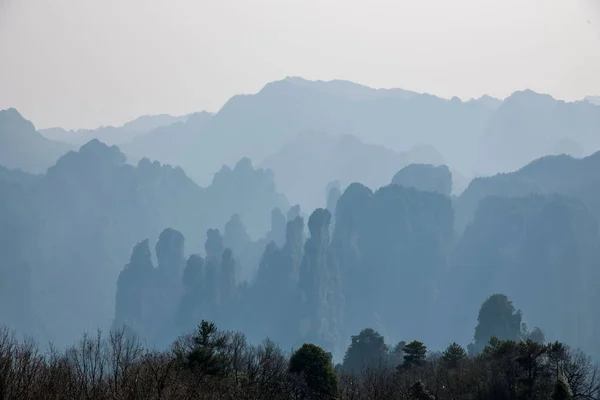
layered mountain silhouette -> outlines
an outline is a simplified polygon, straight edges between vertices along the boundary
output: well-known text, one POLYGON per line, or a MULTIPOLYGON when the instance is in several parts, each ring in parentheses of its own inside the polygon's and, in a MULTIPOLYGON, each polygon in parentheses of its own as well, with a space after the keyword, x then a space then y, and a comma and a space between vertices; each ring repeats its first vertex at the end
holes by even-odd
POLYGON ((370 88, 347 81, 309 81, 295 76, 268 84, 256 94, 234 96, 213 117, 196 127, 173 125, 156 134, 150 143, 128 144, 125 148, 126 153, 133 155, 151 154, 152 158, 182 166, 198 183, 207 184, 211 177, 207 172, 215 170, 223 163, 230 164, 246 156, 260 163, 287 146, 300 133, 314 131, 334 135, 350 135, 365 143, 384 146, 401 154, 419 145, 431 146, 441 153, 446 164, 468 177, 512 171, 541 156, 565 151, 573 155, 589 154, 600 147, 600 140, 595 133, 600 125, 600 109, 587 102, 564 102, 528 90, 515 93, 504 101, 487 96, 463 102, 457 98, 448 99, 396 89, 386 90, 370 88), (189 140, 177 141, 181 130, 183 136, 192 136, 192 132, 196 133, 192 147, 189 140))
POLYGON ((134 161, 145 157, 151 159, 159 160, 162 162, 182 166, 189 173, 194 173, 198 163, 191 162, 198 153, 204 144, 200 137, 205 131, 213 116, 210 112, 199 112, 188 115, 184 120, 180 120, 175 123, 158 127, 144 135, 139 135, 131 141, 120 146, 123 151, 128 155, 128 159, 134 161))
POLYGON ((574 151, 575 155, 589 154, 600 148, 600 108, 586 101, 569 103, 555 100, 550 96, 528 90, 515 93, 506 99, 490 119, 483 134, 479 160, 477 164, 479 173, 492 174, 498 172, 509 172, 537 158, 563 150, 574 151))
POLYGON ((596 216, 600 218, 600 151, 587 157, 581 158, 575 158, 564 154, 544 157, 534 161, 514 172, 485 177, 475 178, 464 192, 456 201, 455 207, 458 227, 463 228, 470 222, 480 202, 488 196, 521 197, 533 194, 548 194, 557 193, 577 198, 584 202, 596 216))
POLYGON ((198 186, 179 168, 143 159, 135 166, 126 163, 126 156, 115 146, 108 146, 95 139, 75 151, 68 152, 43 174, 35 176, 16 170, 0 169, 0 251, 3 255, 0 271, 2 286, 12 287, 11 292, 21 293, 24 303, 17 301, 3 303, 1 322, 34 334, 43 341, 50 339, 59 344, 68 343, 83 329, 109 325, 114 311, 115 285, 119 270, 128 260, 130 248, 142 238, 156 239, 165 226, 171 226, 185 233, 190 251, 201 253, 207 229, 224 227, 234 213, 240 216, 252 238, 264 237, 271 227, 270 217, 273 209, 287 210, 289 206, 284 196, 276 192, 272 173, 254 168, 248 159, 241 160, 232 168, 224 167, 215 175, 214 182, 206 188, 198 186), (29 304, 25 312, 22 304, 29 304))
POLYGON ((450 197, 452 193, 452 174, 446 165, 435 166, 430 164, 411 164, 397 172, 392 179, 392 184, 408 187, 413 187, 421 191, 435 192, 450 197))
POLYGON ((142 116, 119 127, 109 126, 102 127, 95 129, 66 130, 62 128, 54 128, 42 129, 38 132, 49 139, 61 141, 75 145, 81 145, 91 140, 96 139, 111 145, 127 143, 158 128, 171 125, 180 122, 185 122, 189 116, 181 116, 177 117, 165 114, 159 115, 150 115, 142 116))
MULTIPOLYGON (((575 156, 590 154, 600 147, 600 138, 597 134, 600 123, 600 108, 589 101, 565 102, 528 90, 517 92, 503 101, 486 95, 466 102, 456 98, 449 99, 398 89, 375 89, 347 81, 310 81, 294 76, 268 84, 256 94, 234 96, 215 114, 199 113, 183 117, 147 116, 118 128, 107 127, 94 131, 63 132, 43 130, 44 134, 57 138, 73 135, 83 139, 87 134, 105 138, 106 143, 119 143, 129 159, 135 161, 145 157, 181 167, 199 184, 208 185, 214 171, 224 164, 232 164, 245 157, 266 165, 280 152, 288 154, 297 135, 310 131, 333 135, 350 135, 363 143, 384 146, 400 154, 411 151, 416 146, 430 146, 441 154, 445 164, 466 178, 512 171, 529 162, 544 155, 565 153, 575 156)), ((427 162, 431 160, 417 158, 414 162, 427 162)), ((390 174, 385 169, 380 174, 390 174)), ((277 178, 279 183, 287 178, 277 178)))
POLYGON ((596 356, 600 351, 594 339, 600 331, 597 294, 592 283, 600 278, 597 271, 600 207, 600 157, 598 135, 600 108, 587 101, 568 103, 529 91, 518 92, 503 101, 489 97, 464 101, 398 90, 376 90, 344 81, 318 82, 289 78, 269 84, 257 94, 233 97, 217 114, 199 113, 153 128, 151 122, 118 148, 94 139, 72 152, 66 144, 44 138, 13 109, 0 113, 0 254, 0 322, 61 346, 72 342, 81 331, 132 319, 128 312, 140 305, 141 333, 168 340, 175 326, 192 327, 204 318, 220 318, 227 329, 241 323, 255 337, 295 338, 336 348, 350 333, 371 325, 393 339, 419 338, 438 347, 447 345, 448 335, 441 338, 438 327, 444 326, 451 339, 464 343, 472 338, 473 318, 482 299, 493 292, 507 293, 531 312, 531 321, 547 329, 548 337, 566 340, 596 356), (290 207, 287 199, 305 204, 310 217, 302 219, 299 207, 290 207), (460 196, 456 195, 475 171, 490 175, 474 179, 460 196), (151 281, 132 273, 147 267, 151 281), (398 317, 398 304, 415 304, 398 317), (145 290, 141 300, 135 296, 138 286, 145 290), (239 282, 241 267, 248 282, 239 282), (154 255, 147 243, 156 243, 154 255))
POLYGON ((323 206, 326 194, 325 189, 329 182, 338 181, 342 189, 354 182, 360 182, 369 187, 376 188, 386 185, 394 174, 404 166, 417 162, 424 162, 438 165, 444 163, 442 156, 433 148, 422 146, 416 147, 408 152, 397 152, 383 146, 364 143, 352 135, 334 135, 311 131, 297 135, 277 152, 267 157, 260 165, 273 171, 277 188, 306 209, 312 209, 323 206))
POLYGON ((50 166, 61 156, 70 150, 71 146, 65 143, 47 139, 38 133, 33 124, 22 117, 16 109, 8 109, 6 110, 0 110, 0 165, 10 169, 20 169, 26 172, 35 173, 43 173, 50 166))

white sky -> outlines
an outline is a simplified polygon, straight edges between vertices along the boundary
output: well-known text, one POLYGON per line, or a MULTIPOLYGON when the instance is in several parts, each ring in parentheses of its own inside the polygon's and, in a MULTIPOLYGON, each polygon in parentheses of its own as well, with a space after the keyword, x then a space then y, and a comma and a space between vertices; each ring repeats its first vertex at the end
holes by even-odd
POLYGON ((217 111, 233 94, 257 92, 265 83, 288 76, 301 76, 310 79, 346 79, 376 87, 398 87, 450 97, 456 95, 464 99, 487 94, 503 98, 515 90, 530 88, 569 101, 600 92, 600 0, 219 0, 0 0, 0 108, 15 107, 39 127, 93 128, 100 125, 119 124, 143 114, 171 113, 176 115, 201 110, 217 111))

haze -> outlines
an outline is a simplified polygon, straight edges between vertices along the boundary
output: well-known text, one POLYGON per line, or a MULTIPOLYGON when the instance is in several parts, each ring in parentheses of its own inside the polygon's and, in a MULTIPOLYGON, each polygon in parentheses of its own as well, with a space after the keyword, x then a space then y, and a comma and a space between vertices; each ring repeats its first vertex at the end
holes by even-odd
POLYGON ((8 399, 169 400, 231 399, 384 400, 600 400, 600 0, 413 0, 409 1, 161 0, 0 0, 0 397, 8 399))
POLYGON ((119 125, 140 115, 165 113, 180 115, 201 110, 217 111, 233 94, 257 92, 265 83, 288 76, 300 76, 310 79, 347 79, 374 87, 396 87, 448 97, 456 96, 466 99, 487 94, 503 99, 514 91, 528 88, 566 100, 574 100, 600 93, 600 6, 597 0, 551 0, 357 1, 297 1, 263 0, 256 1, 134 0, 83 1, 79 0, 3 0, 0 4, 0 109, 14 107, 36 123, 36 127, 93 128, 102 125, 119 125))

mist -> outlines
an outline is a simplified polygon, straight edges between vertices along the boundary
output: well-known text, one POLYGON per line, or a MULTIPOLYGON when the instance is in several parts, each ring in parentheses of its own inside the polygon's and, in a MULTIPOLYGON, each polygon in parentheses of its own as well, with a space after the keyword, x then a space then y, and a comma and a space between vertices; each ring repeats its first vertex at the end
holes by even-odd
POLYGON ((370 2, 242 2, 142 1, 0 0, 0 361, 0 384, 8 398, 171 399, 222 398, 275 399, 599 399, 600 267, 600 3, 596 0, 370 2))

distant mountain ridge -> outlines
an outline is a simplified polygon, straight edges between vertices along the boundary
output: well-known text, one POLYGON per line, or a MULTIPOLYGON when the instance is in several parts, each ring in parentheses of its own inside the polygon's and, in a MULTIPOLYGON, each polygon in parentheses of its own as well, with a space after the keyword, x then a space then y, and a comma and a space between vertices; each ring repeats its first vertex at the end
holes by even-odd
MULTIPOLYGON (((279 151, 300 132, 315 131, 335 135, 350 135, 365 143, 384 146, 397 152, 405 152, 417 145, 428 145, 440 152, 449 167, 467 176, 508 172, 544 155, 566 150, 577 155, 591 153, 600 147, 600 139, 596 133, 600 120, 600 110, 587 102, 568 103, 528 90, 516 92, 503 101, 486 95, 466 102, 456 98, 446 99, 399 89, 374 89, 347 81, 311 81, 296 77, 288 77, 282 80, 268 83, 258 93, 233 96, 197 133, 193 150, 187 142, 176 151, 177 144, 165 136, 161 142, 158 136, 150 152, 154 158, 182 166, 197 182, 206 183, 211 179, 205 172, 213 170, 223 163, 230 163, 246 155, 254 160, 264 160, 279 151), (168 148, 168 155, 164 155, 163 147, 168 148)), ((126 153, 136 152, 135 145, 126 147, 126 153)), ((173 137, 175 129, 173 125, 168 136, 173 137)))
POLYGON ((197 151, 197 147, 201 145, 199 137, 208 125, 213 117, 213 114, 203 111, 187 115, 184 120, 180 120, 171 124, 158 127, 143 135, 139 135, 129 142, 121 145, 122 150, 127 154, 130 161, 135 162, 145 157, 150 159, 157 160, 170 164, 184 166, 187 173, 194 173, 193 166, 183 162, 189 159, 193 159, 197 151))
POLYGON ((491 117, 481 138, 480 156, 476 163, 481 168, 477 171, 484 175, 513 171, 521 166, 546 155, 572 151, 577 155, 590 154, 600 149, 600 108, 586 101, 568 102, 556 100, 550 95, 537 93, 530 90, 516 91, 504 101, 491 117))
POLYGON ((158 128, 174 124, 178 122, 185 122, 189 115, 175 117, 167 114, 162 114, 158 115, 145 115, 128 122, 123 125, 118 127, 110 126, 105 126, 94 129, 89 129, 67 130, 58 127, 38 130, 42 135, 50 139, 62 141, 76 145, 81 145, 93 139, 97 139, 110 145, 127 143, 138 137, 150 132, 158 128))
POLYGON ((499 174, 493 176, 476 178, 470 183, 468 187, 457 200, 455 206, 459 230, 463 229, 471 220, 480 202, 485 198, 491 196, 516 197, 522 197, 534 194, 560 194, 577 198, 587 205, 596 216, 600 218, 600 151, 589 156, 578 159, 564 154, 547 156, 537 159, 514 172, 499 174))
POLYGON ((495 110, 501 106, 503 102, 504 101, 487 95, 484 95, 480 97, 481 98, 470 100, 476 102, 483 104, 489 108, 493 110, 495 110))
POLYGON ((39 134, 32 123, 21 116, 21 115, 15 108, 4 110, 0 110, 0 166, 12 169, 20 169, 23 171, 35 174, 45 172, 47 168, 55 162, 58 158, 72 149, 72 146, 61 142, 48 139, 39 134))
POLYGON ((596 105, 600 106, 600 96, 588 96, 584 99, 591 103, 596 105))
POLYGON ((338 180, 342 189, 355 182, 359 182, 371 188, 377 188, 387 185, 394 174, 403 167, 416 162, 424 162, 438 165, 444 163, 444 159, 435 149, 424 146, 416 147, 406 152, 397 152, 383 146, 365 143, 353 135, 332 135, 315 131, 305 131, 294 137, 277 152, 265 158, 259 166, 272 170, 277 188, 306 209, 313 209, 323 206, 326 194, 325 188, 328 183, 338 180))
MULTIPOLYGON (((224 164, 233 164, 245 156, 260 164, 284 150, 289 153, 289 144, 301 132, 313 131, 335 136, 349 135, 366 145, 382 146, 401 154, 420 145, 435 149, 450 169, 464 176, 466 181, 473 177, 513 171, 525 164, 544 155, 565 153, 575 156, 589 155, 600 148, 600 108, 587 101, 565 102, 529 90, 517 91, 503 101, 486 95, 466 101, 456 98, 448 99, 401 89, 376 89, 344 80, 312 81, 296 76, 268 83, 258 93, 232 96, 216 114, 202 112, 183 117, 155 116, 144 117, 118 128, 109 127, 94 131, 75 131, 70 134, 103 136, 106 143, 117 143, 130 160, 136 161, 145 157, 181 167, 200 185, 209 185, 213 173, 224 164)), ((41 130, 46 135, 70 135, 69 131, 41 130)), ((416 162, 429 162, 418 158, 416 162)))
POLYGON ((324 81, 320 80, 312 81, 299 77, 287 77, 283 80, 295 85, 308 87, 313 90, 322 92, 334 96, 356 101, 374 100, 389 97, 398 98, 406 100, 418 95, 419 93, 398 88, 382 88, 376 89, 360 84, 345 80, 336 80, 324 81))

